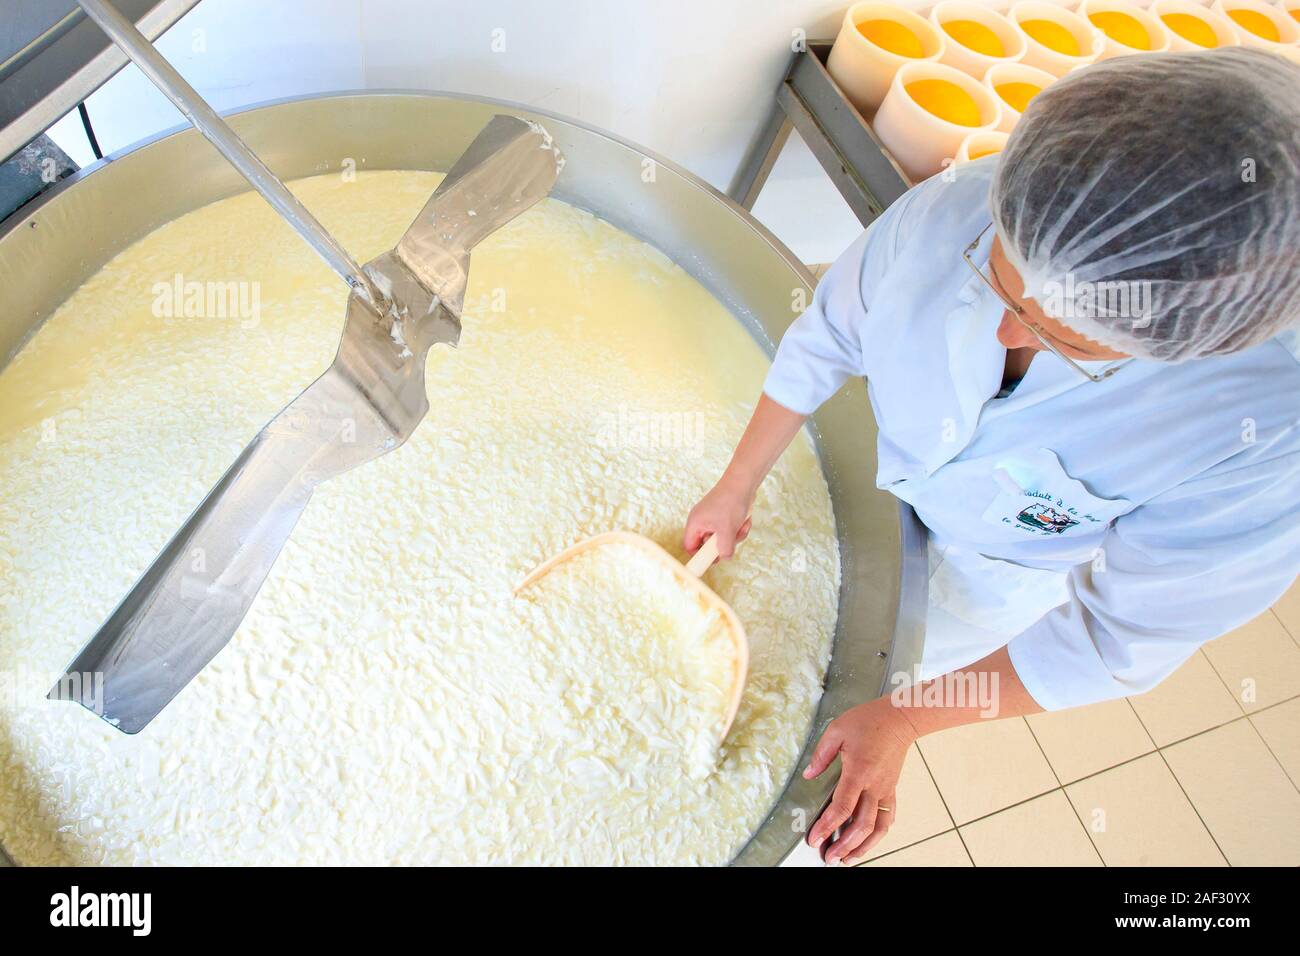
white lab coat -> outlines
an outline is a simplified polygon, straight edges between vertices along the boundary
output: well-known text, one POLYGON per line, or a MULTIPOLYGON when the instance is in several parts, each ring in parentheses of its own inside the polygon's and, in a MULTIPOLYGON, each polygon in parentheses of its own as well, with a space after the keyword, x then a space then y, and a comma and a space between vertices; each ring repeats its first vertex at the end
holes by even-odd
MULTIPOLYGON (((988 195, 995 157, 960 167, 953 182, 933 177, 898 200, 837 261, 819 284, 813 303, 785 334, 764 389, 771 400, 810 414, 851 377, 865 376, 879 430, 877 485, 911 504, 931 532, 931 604, 926 636, 925 677, 967 664, 1006 644, 1020 679, 1040 706, 1057 709, 1139 692, 1156 685, 1203 643, 1248 621, 1281 596, 1300 570, 1300 363, 1291 334, 1240 353, 1175 365, 1133 360, 1101 383, 1090 383, 1049 352, 1036 355, 1023 382, 1007 397, 998 398, 1006 353, 994 335, 1005 307, 961 261, 961 251, 991 222, 988 195)), ((991 229, 973 258, 986 264, 993 237, 991 229)))

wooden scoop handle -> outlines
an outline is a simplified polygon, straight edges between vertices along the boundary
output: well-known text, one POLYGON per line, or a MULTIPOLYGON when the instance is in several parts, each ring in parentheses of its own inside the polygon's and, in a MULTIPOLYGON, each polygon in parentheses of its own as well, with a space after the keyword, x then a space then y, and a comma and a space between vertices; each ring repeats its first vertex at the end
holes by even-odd
MULTIPOLYGON (((685 569, 696 578, 700 578, 718 559, 719 555, 716 535, 710 535, 701 545, 697 551, 685 565, 685 569)), ((749 521, 752 515, 747 515, 745 521, 749 521)))
POLYGON ((710 535, 701 545, 696 552, 685 565, 686 571, 699 579, 719 557, 716 535, 710 535))

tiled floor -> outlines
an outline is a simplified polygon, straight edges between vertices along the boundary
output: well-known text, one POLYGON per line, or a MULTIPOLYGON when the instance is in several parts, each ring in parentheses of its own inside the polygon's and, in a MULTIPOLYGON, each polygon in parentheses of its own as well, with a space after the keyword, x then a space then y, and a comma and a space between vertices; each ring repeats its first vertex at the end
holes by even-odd
POLYGON ((1161 686, 1142 696, 1061 712, 975 724, 923 738, 909 755, 898 791, 898 824, 863 865, 1118 865, 1300 865, 1300 585, 1299 581, 1275 607, 1242 628, 1208 644, 1161 686))
MULTIPOLYGON (((976 724, 922 739, 909 755, 898 790, 898 823, 863 866, 1118 865, 1300 865, 1300 580, 1267 613, 1206 646, 1160 686, 1141 696, 1068 711, 976 724)), ((827 267, 813 266, 819 278, 827 267)))
POLYGON ((1300 693, 1290 681, 1300 663, 1300 585, 1298 581, 1273 610, 1205 647, 1160 687, 1139 697, 1062 712, 976 724, 922 739, 909 753, 897 792, 898 823, 863 865, 931 866, 1066 865, 1166 866, 1300 865, 1300 693))

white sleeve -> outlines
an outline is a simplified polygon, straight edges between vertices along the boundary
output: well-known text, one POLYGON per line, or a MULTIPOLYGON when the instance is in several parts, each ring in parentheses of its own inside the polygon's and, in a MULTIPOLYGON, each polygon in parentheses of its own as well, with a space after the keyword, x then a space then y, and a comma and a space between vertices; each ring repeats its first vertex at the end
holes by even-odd
POLYGON ((1246 452, 1165 493, 1118 519, 1107 535, 1096 561, 1073 568, 1069 578, 1071 600, 1050 612, 1010 642, 1007 648, 1018 676, 1035 701, 1050 711, 1147 691, 1173 672, 1202 644, 1242 625, 1268 608, 1291 585, 1300 569, 1300 451, 1261 460, 1246 452))
POLYGON ((800 414, 811 414, 850 378, 863 375, 862 342, 869 337, 870 299, 897 255, 900 228, 915 189, 891 205, 836 261, 819 282, 811 304, 785 331, 764 386, 764 393, 779 404, 800 414))

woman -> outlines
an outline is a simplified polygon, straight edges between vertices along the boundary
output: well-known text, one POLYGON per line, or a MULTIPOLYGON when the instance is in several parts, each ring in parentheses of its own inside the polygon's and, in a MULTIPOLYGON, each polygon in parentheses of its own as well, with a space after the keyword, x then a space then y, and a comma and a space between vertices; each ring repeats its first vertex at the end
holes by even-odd
MULTIPOLYGON (((930 531, 931 575, 922 680, 948 676, 996 689, 999 718, 1065 708, 1145 691, 1176 669, 1199 645, 1246 622, 1276 601, 1300 571, 1300 365, 1295 328, 1300 319, 1300 68, 1266 52, 1231 50, 1114 59, 1062 80, 1035 98, 1001 155, 922 182, 889 208, 839 259, 819 285, 812 305, 785 333, 756 410, 724 475, 688 516, 686 549, 716 533, 723 557, 746 535, 758 485, 809 415, 852 377, 865 376, 879 431, 877 485, 910 503, 930 531)), ((921 706, 921 694, 863 702, 828 725, 804 774, 815 778, 839 756, 841 776, 830 803, 806 836, 829 863, 858 861, 885 835, 897 811, 895 789, 906 750, 919 736, 988 716, 987 701, 921 706)))

